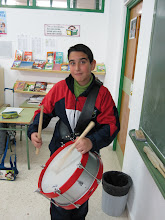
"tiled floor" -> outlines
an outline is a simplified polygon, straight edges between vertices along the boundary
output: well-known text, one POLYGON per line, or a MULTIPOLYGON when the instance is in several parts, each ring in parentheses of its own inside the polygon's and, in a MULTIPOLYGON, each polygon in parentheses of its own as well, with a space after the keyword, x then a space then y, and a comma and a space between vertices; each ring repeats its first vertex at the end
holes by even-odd
MULTIPOLYGON (((49 151, 47 147, 52 135, 50 132, 43 132, 42 135, 43 141, 44 143, 40 152, 39 155, 35 155, 35 150, 33 146, 29 140, 31 170, 27 169, 26 151, 25 138, 23 135, 23 141, 20 143, 18 133, 17 136, 17 165, 19 173, 15 181, 8 181, 0 180, 0 220, 33 220, 37 219, 42 220, 50 220, 49 209, 50 204, 48 200, 34 191, 37 189, 38 179, 42 169, 41 166, 45 164, 49 158, 49 151)), ((102 193, 102 184, 100 184, 94 193, 89 200, 89 211, 86 220, 118 220, 128 220, 126 211, 119 217, 112 217, 107 215, 103 212, 101 207, 102 193)), ((110 146, 101 150, 101 155, 104 167, 104 172, 108 170, 120 170, 119 163, 115 152, 113 151, 111 146, 110 146)), ((8 155, 5 162, 9 161, 9 156, 10 152, 8 149, 8 155)))

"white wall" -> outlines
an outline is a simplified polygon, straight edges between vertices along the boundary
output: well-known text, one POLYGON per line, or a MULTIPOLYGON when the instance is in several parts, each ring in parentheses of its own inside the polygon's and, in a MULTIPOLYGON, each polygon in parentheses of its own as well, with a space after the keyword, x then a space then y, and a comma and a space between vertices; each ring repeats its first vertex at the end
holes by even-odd
MULTIPOLYGON (((105 13, 95 13, 75 12, 71 12, 47 10, 39 10, 17 9, 5 9, 7 16, 7 36, 0 38, 0 41, 13 41, 13 59, 4 58, 0 58, 0 66, 4 68, 5 76, 5 87, 9 87, 12 88, 16 80, 26 80, 33 81, 40 80, 50 82, 56 82, 63 79, 68 75, 64 74, 42 73, 16 71, 10 69, 13 63, 15 50, 17 49, 17 36, 21 34, 27 35, 33 37, 40 37, 44 41, 47 37, 44 36, 44 24, 67 24, 80 25, 80 37, 49 37, 55 39, 55 51, 60 51, 64 52, 64 59, 66 62, 67 51, 69 47, 75 44, 79 43, 83 43, 89 46, 92 50, 95 58, 98 63, 104 62, 105 64, 106 58, 106 49, 107 43, 106 38, 108 30, 108 20, 109 15, 108 10, 105 10, 105 13)), ((15 101, 14 105, 19 106, 29 95, 15 93, 15 101)), ((12 104, 12 96, 10 91, 6 91, 6 103, 12 104)), ((46 59, 46 48, 43 47, 43 53, 42 57, 37 57, 34 53, 34 58, 46 59)), ((104 81, 104 76, 99 76, 100 80, 104 81)))
POLYGON ((108 31, 107 40, 106 63, 106 69, 108 73, 105 77, 104 84, 110 91, 113 97, 116 104, 117 106, 118 96, 119 86, 121 70, 121 66, 123 49, 124 36, 125 26, 126 11, 126 7, 124 7, 123 0, 109 0, 111 1, 106 1, 106 10, 108 6, 109 14, 109 22, 107 27, 108 31))
MULTIPOLYGON (((123 166, 123 171, 131 176, 133 180, 133 186, 129 193, 128 206, 129 213, 131 220, 163 220, 165 217, 165 202, 163 197, 145 165, 129 136, 127 134, 127 138, 125 152, 123 166)), ((139 125, 142 103, 144 86, 147 68, 148 56, 151 33, 152 23, 154 10, 154 6, 155 0, 143 0, 143 4, 141 24, 138 47, 136 65, 134 83, 132 100, 129 120, 128 131, 132 129, 138 129, 139 125)))

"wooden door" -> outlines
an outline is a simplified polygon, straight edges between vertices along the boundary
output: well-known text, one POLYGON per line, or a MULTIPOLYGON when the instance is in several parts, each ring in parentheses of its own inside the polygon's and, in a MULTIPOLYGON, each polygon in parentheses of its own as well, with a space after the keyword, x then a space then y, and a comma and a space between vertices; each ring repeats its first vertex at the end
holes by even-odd
POLYGON ((138 42, 138 39, 140 27, 141 14, 142 8, 142 2, 139 2, 136 6, 131 9, 130 14, 129 31, 127 45, 127 49, 125 66, 124 77, 122 93, 121 105, 120 112, 120 132, 118 133, 117 140, 118 144, 120 147, 124 155, 124 153, 126 140, 128 125, 130 109, 129 110, 130 101, 131 85, 133 84, 135 67, 136 63, 136 58, 138 42))

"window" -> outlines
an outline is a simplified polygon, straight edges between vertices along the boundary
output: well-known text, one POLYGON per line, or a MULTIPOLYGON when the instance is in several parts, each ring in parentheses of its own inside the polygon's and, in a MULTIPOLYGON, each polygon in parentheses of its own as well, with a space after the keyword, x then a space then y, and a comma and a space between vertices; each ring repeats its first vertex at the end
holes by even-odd
POLYGON ((78 11, 95 12, 99 12, 103 13, 104 11, 104 1, 106 0, 0 0, 0 7, 24 8, 35 9, 59 10, 78 11))
POLYGON ((36 0, 36 6, 45 7, 50 7, 50 0, 36 0))
POLYGON ((27 0, 2 0, 2 5, 18 5, 27 6, 27 0))
POLYGON ((98 0, 89 0, 91 1, 87 0, 76 0, 75 3, 75 8, 77 8, 81 9, 79 8, 84 9, 97 9, 98 8, 99 2, 102 2, 98 0))

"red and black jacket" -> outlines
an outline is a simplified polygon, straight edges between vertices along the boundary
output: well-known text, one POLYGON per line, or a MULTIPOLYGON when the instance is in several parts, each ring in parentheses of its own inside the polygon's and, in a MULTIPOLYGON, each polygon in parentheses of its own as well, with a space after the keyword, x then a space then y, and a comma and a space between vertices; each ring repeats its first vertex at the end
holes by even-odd
MULTIPOLYGON (((92 82, 85 92, 83 92, 80 96, 76 98, 74 94, 74 79, 70 74, 66 79, 59 82, 54 85, 54 86, 44 98, 41 104, 45 105, 44 106, 43 123, 43 129, 47 127, 50 121, 54 117, 59 117, 59 121, 56 123, 53 135, 49 147, 51 154, 55 152, 61 145, 62 140, 60 135, 59 128, 60 120, 66 125, 70 133, 73 133, 87 97, 89 92, 96 82, 94 74, 92 82)), ((110 93, 107 88, 101 85, 99 91, 95 104, 94 111, 94 115, 95 127, 88 133, 87 137, 92 141, 93 145, 92 152, 97 151, 98 153, 100 149, 110 144, 114 139, 119 131, 120 127, 118 114, 117 109, 110 93)), ((30 138, 32 133, 38 131, 38 126, 40 113, 40 109, 35 112, 33 122, 29 127, 28 132, 28 137, 30 138)))

